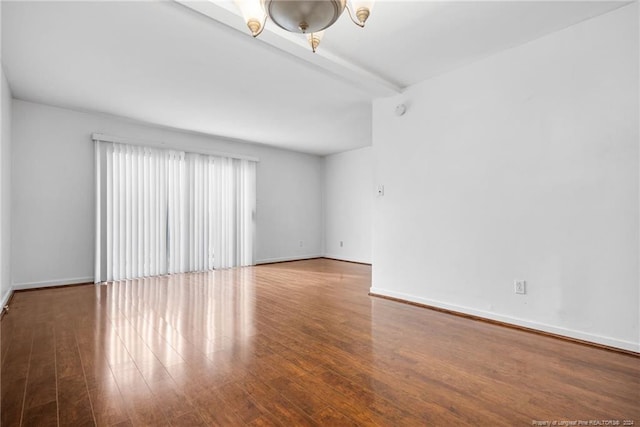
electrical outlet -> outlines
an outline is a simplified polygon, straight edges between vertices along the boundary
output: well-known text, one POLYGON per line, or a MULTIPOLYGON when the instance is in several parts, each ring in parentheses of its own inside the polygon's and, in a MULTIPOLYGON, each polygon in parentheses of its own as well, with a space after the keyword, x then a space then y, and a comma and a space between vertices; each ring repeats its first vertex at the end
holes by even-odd
POLYGON ((303 243, 302 239, 299 243, 299 246, 302 247, 303 247, 303 243))
POLYGON ((526 281, 524 280, 515 280, 514 283, 514 290, 516 294, 526 294, 526 281))
POLYGON ((340 247, 343 247, 343 241, 340 241, 340 247))

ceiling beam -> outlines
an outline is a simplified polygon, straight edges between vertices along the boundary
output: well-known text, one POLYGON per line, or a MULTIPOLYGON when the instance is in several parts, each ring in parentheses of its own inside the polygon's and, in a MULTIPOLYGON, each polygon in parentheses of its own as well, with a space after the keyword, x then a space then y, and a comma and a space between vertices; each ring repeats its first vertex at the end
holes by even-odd
MULTIPOLYGON (((329 52, 324 48, 313 54, 306 40, 298 34, 288 32, 267 24, 263 32, 257 39, 258 40, 308 63, 320 69, 336 78, 344 80, 366 92, 373 98, 391 96, 401 93, 403 88, 362 67, 329 52)), ((248 29, 236 6, 232 1, 182 0, 174 0, 175 2, 233 29, 244 33, 251 37, 248 29)))

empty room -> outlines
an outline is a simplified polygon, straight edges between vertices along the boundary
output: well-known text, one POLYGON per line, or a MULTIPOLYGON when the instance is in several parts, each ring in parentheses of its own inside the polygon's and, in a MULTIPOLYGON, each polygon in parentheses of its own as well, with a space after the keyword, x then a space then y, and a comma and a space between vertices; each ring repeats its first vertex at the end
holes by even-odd
POLYGON ((0 198, 0 425, 4 426, 640 426, 640 9, 638 1, 164 0, 114 1, 0 0, 1 47, 0 198))

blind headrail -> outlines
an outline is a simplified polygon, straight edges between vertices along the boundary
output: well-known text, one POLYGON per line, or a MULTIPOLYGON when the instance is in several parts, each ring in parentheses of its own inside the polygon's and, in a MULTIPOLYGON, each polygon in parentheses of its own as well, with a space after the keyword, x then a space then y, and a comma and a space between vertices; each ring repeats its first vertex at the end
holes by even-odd
POLYGON ((201 148, 186 147, 180 147, 168 144, 162 141, 155 142, 131 138, 127 138, 99 133, 92 133, 92 141, 126 144, 161 149, 167 149, 192 153, 215 156, 259 162, 259 158, 251 156, 205 149, 201 148))

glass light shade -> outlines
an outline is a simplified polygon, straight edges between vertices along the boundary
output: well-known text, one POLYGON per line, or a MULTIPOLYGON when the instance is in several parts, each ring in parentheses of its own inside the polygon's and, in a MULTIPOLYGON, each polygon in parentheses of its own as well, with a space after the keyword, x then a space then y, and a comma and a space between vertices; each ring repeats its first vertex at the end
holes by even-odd
POLYGON ((261 0, 234 0, 241 12, 246 23, 254 37, 262 32, 266 16, 261 0))
POLYGON ((263 0, 265 10, 270 18, 275 24, 284 29, 291 32, 304 33, 316 33, 332 25, 341 15, 346 5, 346 0, 305 0, 301 1, 283 0, 263 0))
POLYGON ((323 29, 322 31, 311 33, 307 33, 306 35, 308 42, 309 42, 313 52, 315 53, 317 48, 319 45, 324 35, 325 31, 323 29))
POLYGON ((372 10, 374 5, 374 0, 348 0, 350 9, 353 13, 362 27, 364 25, 372 10))

